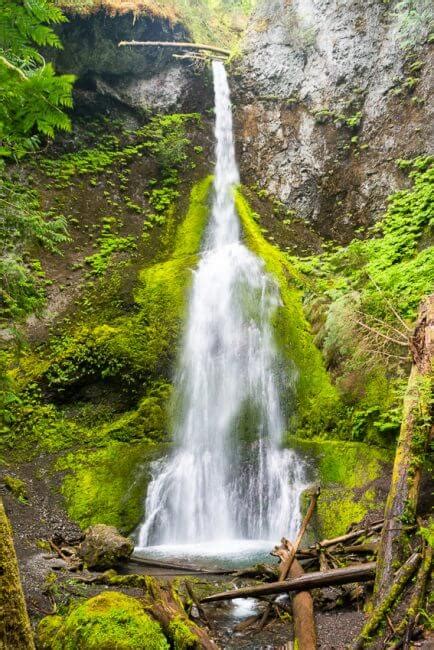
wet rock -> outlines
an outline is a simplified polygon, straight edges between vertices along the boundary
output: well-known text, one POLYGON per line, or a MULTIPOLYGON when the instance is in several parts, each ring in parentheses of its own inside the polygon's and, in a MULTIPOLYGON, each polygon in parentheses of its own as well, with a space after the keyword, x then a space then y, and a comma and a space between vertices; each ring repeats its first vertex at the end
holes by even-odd
POLYGON ((324 236, 344 242, 352 238, 357 227, 370 225, 383 213, 387 195, 407 182, 395 163, 395 159, 413 157, 429 150, 427 125, 432 123, 434 110, 430 85, 431 53, 427 39, 428 19, 421 16, 411 35, 412 47, 405 47, 400 29, 406 9, 395 2, 385 3, 378 0, 357 0, 347 3, 336 0, 305 1, 259 0, 242 45, 242 54, 232 67, 232 88, 237 107, 237 138, 240 143, 241 172, 246 185, 256 181, 324 236), (413 90, 406 86, 408 78, 417 78, 413 90))
POLYGON ((133 541, 120 535, 115 527, 99 524, 88 528, 85 532, 85 538, 79 548, 79 555, 87 566, 88 568, 101 570, 111 568, 124 561, 127 561, 133 552, 134 546, 133 541))
POLYGON ((53 570, 61 570, 69 568, 66 562, 67 561, 60 559, 62 558, 54 558, 54 559, 50 561, 50 568, 53 570))

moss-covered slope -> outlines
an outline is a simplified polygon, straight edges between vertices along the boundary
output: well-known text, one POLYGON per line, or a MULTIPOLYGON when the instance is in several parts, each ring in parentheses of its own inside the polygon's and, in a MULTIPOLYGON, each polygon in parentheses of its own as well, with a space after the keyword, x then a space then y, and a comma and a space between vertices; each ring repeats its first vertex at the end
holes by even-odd
MULTIPOLYGON (((236 197, 237 209, 243 225, 247 245, 264 260, 266 269, 278 282, 282 300, 282 305, 275 317, 275 326, 278 343, 291 365, 291 373, 294 383, 295 403, 292 409, 292 427, 319 434, 331 431, 336 424, 339 402, 338 394, 327 374, 321 354, 314 344, 311 328, 303 312, 302 303, 302 294, 298 287, 300 286, 300 276, 279 248, 265 239, 255 219, 255 214, 242 193, 238 191, 236 197)), ((291 400, 292 396, 288 394, 287 399, 291 400)))

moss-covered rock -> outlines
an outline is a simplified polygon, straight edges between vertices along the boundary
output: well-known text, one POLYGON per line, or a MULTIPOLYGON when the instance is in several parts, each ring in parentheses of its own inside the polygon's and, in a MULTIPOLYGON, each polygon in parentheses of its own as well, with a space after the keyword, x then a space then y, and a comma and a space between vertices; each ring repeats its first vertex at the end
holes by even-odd
POLYGON ((74 608, 65 617, 55 616, 48 616, 41 621, 38 627, 38 637, 39 647, 45 650, 168 650, 170 646, 163 634, 159 625, 147 614, 138 600, 116 592, 106 592, 88 600, 74 608))
POLYGON ((5 486, 19 501, 23 503, 27 503, 28 499, 26 483, 22 480, 16 477, 9 475, 5 475, 3 478, 3 482, 5 486))
POLYGON ((150 477, 148 468, 150 461, 164 452, 164 446, 148 442, 135 444, 116 442, 111 442, 98 450, 71 452, 57 461, 56 469, 61 471, 68 470, 61 487, 69 516, 83 528, 97 524, 113 525, 124 534, 130 533, 138 524, 142 518, 147 484, 150 477))
POLYGON ((317 480, 321 487, 321 494, 317 504, 313 528, 318 539, 329 538, 344 534, 351 524, 360 521, 370 510, 383 507, 385 494, 379 494, 375 483, 384 475, 385 469, 392 460, 392 453, 384 449, 363 444, 334 440, 306 440, 290 436, 287 441, 290 446, 299 450, 311 468, 312 479, 317 480))
POLYGON ((243 227, 247 245, 264 260, 267 271, 274 276, 279 285, 282 304, 275 317, 275 330, 280 348, 286 356, 291 376, 295 381, 295 415, 292 419, 293 428, 303 426, 308 433, 318 433, 329 430, 334 426, 338 415, 339 403, 339 396, 326 371, 320 351, 316 348, 310 326, 303 312, 300 289, 301 278, 283 253, 275 246, 265 240, 259 226, 255 220, 253 211, 239 190, 236 195, 236 205, 243 227))
POLYGON ((25 648, 29 650, 33 650, 34 645, 32 632, 20 579, 17 557, 15 552, 12 528, 6 513, 0 496, 0 638, 1 648, 25 648))
POLYGON ((121 536, 115 527, 102 524, 89 527, 85 532, 85 538, 79 548, 79 554, 88 568, 100 569, 109 569, 120 563, 128 560, 134 549, 134 544, 132 539, 121 536))
POLYGON ((129 533, 140 522, 149 474, 145 465, 163 449, 152 441, 160 442, 167 437, 166 416, 171 387, 162 376, 169 378, 176 353, 191 275, 191 268, 195 265, 209 211, 208 200, 212 179, 208 177, 193 187, 186 216, 173 235, 174 244, 166 259, 141 270, 135 294, 136 310, 130 315, 122 317, 111 323, 98 325, 84 335, 69 339, 65 350, 60 352, 50 370, 51 385, 64 384, 85 377, 90 368, 77 359, 87 359, 106 381, 112 375, 118 373, 127 386, 131 377, 154 377, 150 387, 134 409, 87 428, 80 426, 78 414, 73 421, 82 444, 99 445, 97 450, 81 449, 67 454, 57 462, 57 470, 68 470, 62 489, 71 518, 83 527, 101 523, 115 526, 124 533, 129 533))

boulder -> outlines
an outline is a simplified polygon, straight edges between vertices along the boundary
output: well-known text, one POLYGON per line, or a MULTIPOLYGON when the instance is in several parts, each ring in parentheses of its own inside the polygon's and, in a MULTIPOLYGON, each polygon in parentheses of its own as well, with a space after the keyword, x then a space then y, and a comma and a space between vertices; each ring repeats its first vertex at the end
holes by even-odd
POLYGON ((164 635, 159 624, 151 618, 149 614, 145 612, 142 604, 136 599, 120 593, 109 591, 100 594, 69 609, 65 616, 51 615, 46 617, 39 623, 37 633, 38 647, 42 650, 53 650, 61 648, 78 648, 82 650, 111 649, 135 650, 139 649, 154 650, 169 650, 169 644, 164 635))
POLYGON ((89 527, 85 532, 85 538, 79 548, 79 554, 82 559, 89 569, 108 569, 124 561, 128 560, 132 553, 134 548, 134 544, 132 540, 121 535, 115 527, 100 524, 89 527))

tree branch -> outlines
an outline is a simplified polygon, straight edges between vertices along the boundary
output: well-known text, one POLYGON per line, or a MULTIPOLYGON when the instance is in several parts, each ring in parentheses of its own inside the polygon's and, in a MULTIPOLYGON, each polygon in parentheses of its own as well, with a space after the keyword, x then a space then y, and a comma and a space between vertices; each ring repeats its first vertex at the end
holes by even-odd
POLYGON ((6 67, 20 76, 23 80, 28 81, 28 77, 25 74, 21 69, 14 65, 9 61, 2 55, 0 55, 0 62, 6 67))
POLYGON ((201 50, 219 53, 228 56, 230 55, 230 51, 216 46, 209 45, 198 43, 179 42, 159 41, 120 41, 118 47, 127 46, 165 47, 174 48, 201 50))

